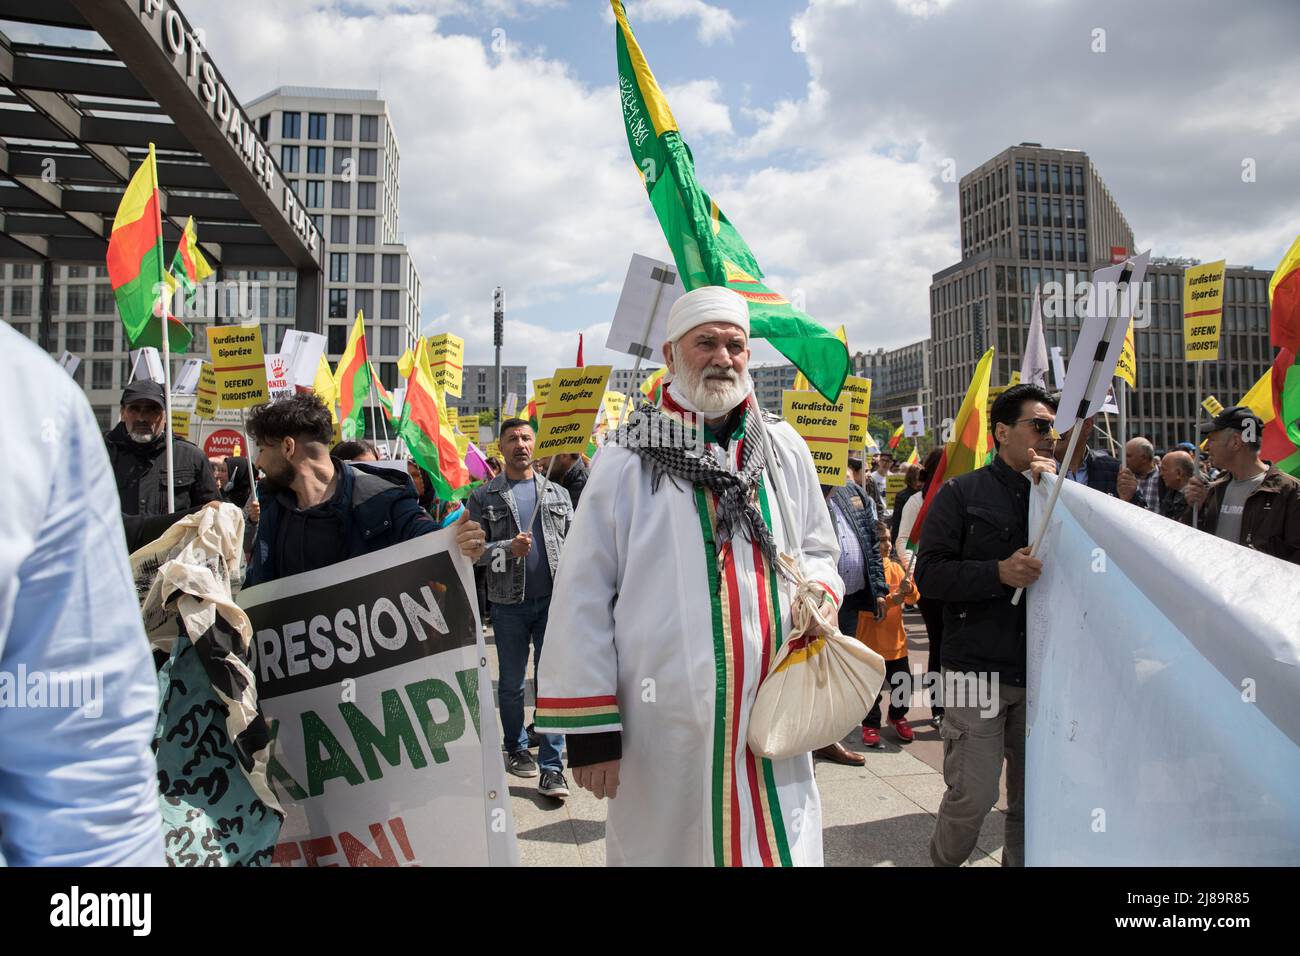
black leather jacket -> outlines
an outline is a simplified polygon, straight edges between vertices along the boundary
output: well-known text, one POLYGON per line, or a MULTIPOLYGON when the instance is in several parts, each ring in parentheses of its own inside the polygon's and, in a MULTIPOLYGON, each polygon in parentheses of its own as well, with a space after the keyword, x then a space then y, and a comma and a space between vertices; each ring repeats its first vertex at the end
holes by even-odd
POLYGON ((944 602, 942 666, 951 670, 998 672, 1001 680, 1013 686, 1026 685, 1026 598, 1017 607, 1010 604, 1014 589, 999 582, 997 563, 1028 544, 1029 481, 996 457, 990 465, 951 480, 943 486, 924 519, 915 579, 923 596, 944 602))

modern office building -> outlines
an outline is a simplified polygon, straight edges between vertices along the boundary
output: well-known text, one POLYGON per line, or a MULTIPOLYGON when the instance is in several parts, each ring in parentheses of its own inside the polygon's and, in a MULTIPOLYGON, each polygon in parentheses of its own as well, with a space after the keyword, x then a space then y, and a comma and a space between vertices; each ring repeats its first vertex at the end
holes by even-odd
MULTIPOLYGON (((1087 154, 1077 150, 1047 149, 1028 142, 1004 151, 960 179, 961 261, 935 274, 930 291, 934 422, 955 418, 979 358, 989 346, 995 347, 993 385, 1006 384, 1021 365, 1035 288, 1055 281, 1064 291, 1133 249, 1133 234, 1123 214, 1087 154)), ((1190 436, 1191 420, 1186 397, 1172 392, 1189 385, 1181 345, 1181 264, 1156 258, 1152 268, 1152 327, 1135 331, 1139 359, 1138 393, 1130 404, 1129 435, 1146 434, 1161 448, 1190 436), (1159 390, 1141 395, 1148 383, 1159 390)), ((1234 402, 1267 367, 1267 272, 1234 266, 1228 272, 1225 307, 1225 337, 1238 336, 1220 363, 1206 363, 1205 377, 1234 402)), ((1068 361, 1081 324, 1073 309, 1044 309, 1044 333, 1048 348, 1059 346, 1068 361)))
POLYGON ((618 392, 629 395, 640 388, 641 384, 652 374, 661 369, 661 365, 643 363, 634 377, 632 368, 616 368, 612 371, 607 390, 618 392))
MULTIPOLYGON (((82 359, 75 377, 84 385, 99 422, 107 428, 116 418, 121 392, 130 374, 127 345, 105 266, 108 236, 127 182, 155 143, 164 241, 170 255, 189 216, 195 219, 201 252, 217 270, 213 285, 251 271, 286 276, 284 300, 272 299, 285 326, 320 332, 322 238, 296 197, 277 160, 251 123, 193 27, 175 3, 107 3, 94 0, 60 0, 54 3, 0 4, 0 78, 9 93, 0 126, 0 315, 54 356, 68 349, 82 359), (10 39, 34 26, 61 28, 58 42, 34 43, 10 39)), ((243 319, 238 285, 208 295, 199 315, 186 315, 201 355, 206 324, 243 319)), ((261 300, 244 287, 245 304, 261 300)))
MULTIPOLYGON (((486 411, 496 411, 497 404, 492 395, 496 371, 495 365, 465 365, 463 369, 462 398, 447 395, 448 404, 457 408, 461 416, 471 416, 486 411)), ((526 366, 502 365, 501 370, 501 404, 504 408, 506 397, 513 392, 517 397, 517 413, 523 411, 530 391, 526 366)))
POLYGON ((852 357, 852 375, 872 380, 870 414, 897 423, 902 421, 902 407, 916 405, 922 406, 928 429, 933 413, 930 340, 926 339, 887 351, 883 347, 870 352, 855 353, 852 357))
MULTIPOLYGON (((403 241, 400 226, 400 149, 386 105, 374 90, 282 86, 253 99, 248 106, 249 116, 277 159, 315 226, 325 238, 325 327, 328 359, 333 363, 341 356, 358 311, 364 314, 368 352, 386 388, 399 385, 398 360, 421 332, 421 288, 419 274, 403 241)), ((270 297, 278 301, 288 282, 271 274, 270 297)))
POLYGON ((792 388, 797 374, 793 364, 784 364, 766 364, 755 366, 750 366, 749 371, 754 382, 755 395, 761 407, 780 416, 783 406, 782 393, 792 388))

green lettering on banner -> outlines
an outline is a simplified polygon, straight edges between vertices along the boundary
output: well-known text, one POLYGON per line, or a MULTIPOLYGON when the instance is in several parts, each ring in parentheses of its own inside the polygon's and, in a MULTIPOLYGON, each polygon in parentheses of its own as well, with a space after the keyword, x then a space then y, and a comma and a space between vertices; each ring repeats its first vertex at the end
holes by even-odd
POLYGON ((414 711, 422 726, 434 763, 447 763, 451 758, 444 744, 459 738, 465 731, 465 715, 460 701, 452 687, 442 680, 432 678, 406 685, 405 689, 414 711), (432 699, 442 700, 448 711, 448 719, 440 723, 434 720, 429 704, 432 699))
MULTIPOLYGON (((268 781, 273 787, 278 784, 291 799, 298 801, 306 799, 307 793, 283 766, 275 755, 273 746, 267 765, 267 775, 268 781)), ((271 720, 269 730, 269 737, 271 742, 275 742, 278 731, 279 720, 271 720)))
POLYGON ((481 735, 478 690, 478 669, 466 669, 456 672, 456 677, 470 712, 476 735, 481 741, 481 735))
POLYGON ((308 780, 308 792, 311 797, 323 794, 325 781, 341 776, 354 786, 363 783, 364 779, 323 720, 314 711, 306 710, 300 716, 308 780), (321 752, 323 745, 327 755, 322 759, 321 752))
POLYGON ((355 704, 344 702, 339 705, 339 709, 353 736, 369 779, 373 781, 383 778, 383 773, 375 754, 377 749, 391 767, 399 766, 401 762, 401 748, 404 743, 414 769, 421 769, 427 764, 414 729, 397 691, 390 689, 382 692, 380 696, 384 727, 382 734, 355 704))

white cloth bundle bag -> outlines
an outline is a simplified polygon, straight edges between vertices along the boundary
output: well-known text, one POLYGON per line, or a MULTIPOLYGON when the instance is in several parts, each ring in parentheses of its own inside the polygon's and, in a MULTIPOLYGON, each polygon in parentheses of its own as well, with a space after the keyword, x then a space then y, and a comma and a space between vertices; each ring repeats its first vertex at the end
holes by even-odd
POLYGON ((821 584, 808 580, 801 569, 801 548, 789 510, 787 487, 769 437, 764 433, 766 467, 781 514, 786 547, 779 556, 782 572, 779 577, 795 587, 791 602, 792 630, 778 650, 769 673, 758 689, 748 725, 747 744, 755 754, 768 759, 785 759, 836 743, 859 725, 874 703, 884 681, 885 665, 879 654, 825 622, 817 611, 826 596, 821 584))

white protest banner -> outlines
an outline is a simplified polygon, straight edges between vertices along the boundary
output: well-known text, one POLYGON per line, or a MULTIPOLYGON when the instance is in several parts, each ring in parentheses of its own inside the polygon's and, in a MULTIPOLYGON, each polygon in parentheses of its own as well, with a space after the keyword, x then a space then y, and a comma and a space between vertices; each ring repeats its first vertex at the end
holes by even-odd
POLYGON ((194 395, 197 389, 201 373, 203 362, 202 358, 191 358, 184 361, 180 370, 173 380, 172 387, 173 396, 194 395))
POLYGON ((1051 360, 1053 369, 1053 373, 1057 389, 1063 388, 1066 377, 1066 367, 1061 346, 1053 346, 1051 349, 1051 360))
POLYGON ((161 356, 158 349, 153 347, 147 347, 129 352, 133 380, 140 380, 155 381, 162 384, 164 377, 161 356))
POLYGON ((58 363, 67 373, 70 376, 74 376, 81 361, 80 357, 75 355, 69 351, 65 350, 59 358, 58 363))
POLYGON ((504 417, 508 418, 516 415, 518 407, 518 394, 514 392, 508 392, 506 398, 502 411, 504 417))
POLYGON ((676 266, 634 253, 605 344, 608 349, 633 355, 641 359, 654 359, 661 354, 660 347, 666 338, 668 314, 672 305, 685 291, 676 266))
POLYGON ((264 356, 269 397, 269 401, 273 402, 293 395, 295 391, 294 385, 288 378, 288 363, 282 353, 273 353, 264 356))
POLYGON ((923 406, 905 406, 901 408, 904 430, 903 437, 916 437, 924 435, 925 430, 924 421, 923 406))
POLYGON ((285 333, 279 353, 287 364, 287 379, 297 389, 310 391, 314 383, 321 356, 325 353, 326 339, 324 335, 297 330, 290 330, 285 333))
POLYGON ((472 567, 456 546, 454 530, 445 529, 339 564, 246 589, 238 596, 253 625, 259 699, 275 738, 267 778, 287 813, 273 859, 279 866, 515 865, 518 857, 487 656, 478 618, 472 567))
MULTIPOLYGON (((1295 565, 1185 526, 1074 482, 1065 480, 1041 548, 1042 576, 1029 588, 1026 807, 1026 864, 1032 866, 1294 866, 1300 863, 1300 630, 1300 596, 1295 565)), ((1041 524, 1053 478, 1044 478, 1031 494, 1031 531, 1041 524)))

